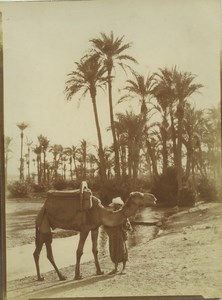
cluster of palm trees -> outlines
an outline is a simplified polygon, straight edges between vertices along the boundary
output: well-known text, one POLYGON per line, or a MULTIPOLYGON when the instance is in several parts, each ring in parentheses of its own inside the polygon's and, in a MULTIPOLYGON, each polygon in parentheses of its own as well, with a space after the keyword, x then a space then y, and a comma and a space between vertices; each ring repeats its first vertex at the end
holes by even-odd
POLYGON ((60 144, 50 145, 48 139, 42 135, 38 136, 38 144, 31 148, 32 142, 27 140, 27 153, 23 156, 23 148, 24 130, 28 127, 28 123, 21 123, 17 125, 20 130, 21 140, 20 179, 24 181, 24 156, 26 160, 29 178, 30 174, 30 150, 34 151, 36 157, 33 161, 36 165, 38 184, 45 184, 51 180, 56 180, 59 176, 66 180, 68 168, 70 179, 84 179, 98 175, 102 184, 114 176, 117 180, 125 179, 131 181, 133 186, 136 187, 139 176, 146 176, 154 181, 170 167, 175 167, 177 171, 178 195, 183 183, 191 179, 195 188, 197 174, 203 176, 213 176, 214 180, 219 180, 220 170, 220 108, 211 108, 204 110, 197 109, 189 101, 192 95, 201 91, 202 85, 196 82, 196 76, 189 72, 180 71, 176 65, 171 68, 161 68, 155 73, 145 76, 133 70, 132 65, 137 64, 137 60, 126 52, 132 45, 124 42, 124 37, 115 37, 112 31, 109 35, 102 32, 99 37, 90 40, 91 48, 75 65, 75 69, 69 74, 65 86, 66 100, 70 100, 80 93, 86 98, 87 94, 92 102, 98 141, 97 154, 90 153, 87 142, 82 140, 79 147, 73 146, 64 148, 60 144), (108 102, 110 114, 110 128, 112 135, 112 145, 104 146, 101 131, 97 103, 98 89, 106 90, 108 91, 108 102), (121 66, 127 76, 125 84, 119 94, 118 104, 125 102, 135 101, 141 106, 138 114, 131 110, 121 113, 114 112, 113 93, 113 83, 117 75, 116 66, 121 66))
MULTIPOLYGON (((110 124, 113 140, 112 150, 114 157, 114 163, 113 167, 116 179, 127 177, 133 180, 135 186, 142 159, 146 162, 154 181, 162 173, 164 174, 169 166, 175 166, 177 170, 178 194, 184 181, 188 179, 191 173, 194 181, 196 172, 206 175, 206 169, 214 168, 208 164, 214 155, 209 144, 209 137, 216 134, 219 139, 220 126, 216 129, 209 117, 201 110, 197 110, 189 102, 190 97, 201 90, 202 85, 195 82, 196 76, 189 72, 180 71, 177 66, 170 68, 162 68, 156 73, 146 76, 136 73, 128 63, 137 64, 136 59, 126 53, 132 44, 124 42, 124 37, 115 37, 112 31, 109 35, 101 32, 100 37, 89 40, 92 47, 76 64, 76 68, 68 76, 65 92, 67 100, 71 100, 77 93, 82 91, 83 96, 90 95, 92 101, 98 138, 99 152, 99 170, 102 183, 107 180, 105 161, 105 156, 98 116, 96 97, 98 88, 107 87, 110 113, 110 124), (130 72, 132 80, 127 78, 126 85, 122 90, 124 94, 120 97, 119 102, 135 100, 140 102, 140 114, 136 115, 133 111, 115 115, 113 107, 112 84, 117 73, 112 71, 117 65, 130 72)), ((213 143, 218 144, 220 139, 213 143)), ((221 119, 214 120, 219 123, 221 119)), ((219 150, 217 147, 217 159, 219 150)))
MULTIPOLYGON (((38 144, 33 147, 32 149, 35 156, 32 161, 36 169, 37 179, 38 185, 46 187, 59 180, 67 181, 70 180, 72 181, 75 180, 79 181, 94 178, 97 168, 97 159, 95 155, 90 151, 90 143, 85 140, 81 140, 79 146, 64 147, 60 144, 53 144, 52 146, 46 136, 41 135, 37 137, 38 139, 38 144)), ((29 173, 27 176, 29 177, 29 173)))

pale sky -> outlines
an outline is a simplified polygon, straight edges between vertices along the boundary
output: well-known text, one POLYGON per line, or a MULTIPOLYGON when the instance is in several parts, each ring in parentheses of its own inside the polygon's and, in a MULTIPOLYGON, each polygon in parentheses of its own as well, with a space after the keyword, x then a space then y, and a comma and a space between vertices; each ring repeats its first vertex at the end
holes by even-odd
MULTIPOLYGON (((89 96, 82 100, 78 109, 78 96, 75 96, 71 102, 67 103, 65 99, 64 91, 67 74, 75 68, 74 62, 78 61, 90 46, 89 39, 98 37, 100 32, 109 34, 112 30, 115 36, 124 36, 124 42, 132 42, 132 48, 127 52, 140 62, 133 68, 146 76, 149 72, 156 72, 159 68, 177 66, 182 71, 187 71, 197 75, 196 82, 205 85, 200 94, 194 95, 192 100, 198 108, 216 106, 220 100, 220 14, 220 1, 215 0, 130 0, 123 0, 119 1, 111 0, 98 1, 39 2, 0 3, 0 10, 3 14, 4 89, 4 107, 5 135, 13 138, 12 157, 9 163, 9 174, 18 173, 19 163, 20 140, 19 131, 16 124, 20 122, 26 122, 30 124, 29 128, 25 130, 25 135, 36 144, 38 135, 42 134, 50 140, 50 144, 61 144, 65 146, 77 145, 81 139, 85 139, 92 143, 97 143, 97 138, 91 100, 89 96)), ((104 145, 111 145, 111 135, 106 129, 109 125, 109 118, 108 95, 102 91, 98 93, 97 101, 104 145)), ((114 103, 119 99, 118 89, 122 88, 126 79, 125 73, 117 67, 116 72, 116 78, 113 85, 114 103)), ((115 106, 115 112, 124 111, 130 107, 129 103, 119 106, 115 106)))

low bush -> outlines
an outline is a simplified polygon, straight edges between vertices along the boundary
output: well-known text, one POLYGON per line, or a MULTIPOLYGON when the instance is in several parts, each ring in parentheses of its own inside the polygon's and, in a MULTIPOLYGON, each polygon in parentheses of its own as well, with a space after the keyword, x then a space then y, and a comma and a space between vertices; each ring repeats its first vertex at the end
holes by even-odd
POLYGON ((35 193, 41 193, 46 191, 46 187, 44 185, 40 184, 34 184, 36 183, 32 184, 32 191, 35 193))
POLYGON ((219 199, 219 190, 216 185, 215 182, 205 177, 203 177, 199 179, 199 183, 197 185, 197 190, 199 194, 200 199, 204 201, 209 202, 218 201, 219 199))
POLYGON ((183 207, 190 207, 194 205, 195 204, 196 196, 196 192, 191 188, 187 186, 184 186, 180 191, 180 196, 178 202, 178 206, 183 207))
POLYGON ((153 183, 153 185, 151 189, 151 193, 153 193, 157 199, 158 204, 160 204, 164 206, 175 206, 177 203, 177 191, 178 193, 177 175, 176 168, 172 167, 170 167, 166 170, 165 174, 161 174, 153 183))
POLYGON ((67 188, 67 181, 63 179, 59 179, 57 180, 53 183, 53 187, 57 190, 62 190, 67 188))
POLYGON ((11 197, 19 197, 17 198, 25 197, 27 196, 30 190, 30 185, 25 181, 15 181, 11 183, 7 185, 7 187, 11 197))

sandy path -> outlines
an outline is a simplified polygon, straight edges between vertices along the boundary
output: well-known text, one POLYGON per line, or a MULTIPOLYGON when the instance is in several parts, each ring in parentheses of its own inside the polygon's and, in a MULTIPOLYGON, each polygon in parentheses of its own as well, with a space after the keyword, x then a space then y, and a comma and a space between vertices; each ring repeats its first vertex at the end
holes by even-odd
MULTIPOLYGON (((217 204, 201 204, 192 209, 180 211, 166 222, 165 226, 156 239, 152 240, 144 238, 139 245, 131 249, 129 255, 130 260, 127 267, 127 274, 123 276, 118 274, 113 276, 107 275, 112 267, 109 257, 102 257, 100 260, 102 268, 106 273, 101 276, 93 276, 95 269, 93 261, 82 264, 82 272, 85 278, 80 281, 73 281, 73 266, 62 269, 63 273, 68 277, 66 282, 59 282, 53 272, 45 273, 45 282, 36 282, 33 276, 9 282, 8 291, 8 299, 27 299, 30 297, 55 297, 59 298, 70 297, 134 296, 151 295, 202 295, 206 298, 222 297, 222 291, 221 283, 222 275, 222 237, 221 214, 221 205, 217 204)), ((147 227, 143 226, 140 230, 146 232, 147 227)))

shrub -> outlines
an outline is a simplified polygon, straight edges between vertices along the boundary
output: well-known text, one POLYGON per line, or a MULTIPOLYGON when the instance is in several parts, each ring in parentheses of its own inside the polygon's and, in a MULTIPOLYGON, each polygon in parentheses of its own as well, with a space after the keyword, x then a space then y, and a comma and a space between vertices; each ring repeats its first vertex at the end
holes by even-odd
POLYGON ((131 181, 126 179, 116 180, 118 179, 112 179, 108 181, 107 181, 101 188, 99 196, 103 204, 105 205, 109 204, 114 197, 120 197, 124 200, 126 200, 132 190, 131 188, 132 186, 131 181))
POLYGON ((184 186, 180 191, 180 197, 178 201, 178 205, 184 207, 188 206, 189 207, 194 205, 195 203, 196 198, 196 194, 194 190, 191 188, 187 186, 184 186))
POLYGON ((36 183, 32 184, 32 191, 36 193, 41 193, 46 191, 46 189, 44 185, 40 184, 34 184, 36 183))
POLYGON ((166 171, 166 173, 161 175, 155 180, 151 189, 151 191, 155 196, 156 197, 159 204, 163 204, 165 206, 173 206, 177 204, 177 191, 178 193, 177 175, 176 168, 172 167, 169 167, 166 171))
POLYGON ((55 181, 53 185, 53 187, 57 190, 62 190, 67 188, 67 182, 63 179, 59 179, 55 181))
POLYGON ((8 188, 11 197, 18 197, 18 198, 27 196, 28 192, 30 191, 30 187, 28 183, 25 181, 15 181, 10 184, 8 184, 8 188))
POLYGON ((217 201, 219 197, 219 192, 217 188, 215 183, 211 180, 206 177, 201 177, 197 186, 197 190, 201 199, 204 201, 208 202, 217 201))

